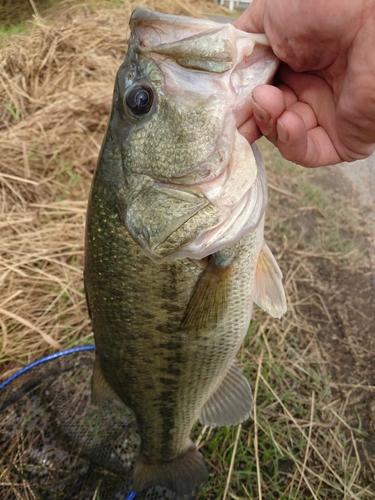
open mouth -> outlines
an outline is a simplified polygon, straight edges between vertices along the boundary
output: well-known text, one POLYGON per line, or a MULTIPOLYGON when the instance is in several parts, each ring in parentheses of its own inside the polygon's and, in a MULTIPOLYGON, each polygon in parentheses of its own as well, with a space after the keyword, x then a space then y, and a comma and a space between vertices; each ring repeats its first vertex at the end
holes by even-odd
POLYGON ((256 146, 250 147, 243 137, 236 133, 235 145, 230 161, 225 169, 216 177, 210 180, 192 185, 170 184, 155 182, 141 190, 126 209, 126 225, 130 233, 146 255, 156 262, 171 261, 181 258, 201 259, 239 241, 259 224, 265 210, 267 199, 266 177, 262 160, 256 146))
POLYGON ((264 167, 256 147, 253 146, 253 159, 256 164, 255 179, 244 182, 239 187, 236 181, 244 173, 238 171, 235 175, 229 171, 220 175, 226 180, 221 187, 221 193, 218 185, 220 179, 215 179, 217 185, 203 186, 211 196, 210 203, 195 212, 188 219, 154 247, 153 252, 158 255, 161 260, 169 261, 178 258, 185 258, 202 259, 238 241, 257 227, 263 216, 267 202, 266 177, 264 167), (231 178, 234 183, 225 194, 225 188, 231 178), (237 198, 234 197, 237 190, 237 198))

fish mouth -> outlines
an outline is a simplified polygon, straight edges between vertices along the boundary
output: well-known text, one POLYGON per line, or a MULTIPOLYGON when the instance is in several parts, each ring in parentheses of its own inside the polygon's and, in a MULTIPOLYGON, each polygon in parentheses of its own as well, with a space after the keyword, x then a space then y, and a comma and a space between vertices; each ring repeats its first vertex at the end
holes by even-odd
POLYGON ((150 183, 146 181, 145 185, 130 202, 125 209, 125 225, 132 237, 147 256, 156 262, 161 262, 168 253, 172 257, 168 260, 173 260, 173 254, 181 245, 181 241, 187 242, 190 238, 190 232, 185 230, 185 239, 182 235, 178 240, 172 242, 171 236, 187 226, 192 218, 209 204, 208 200, 200 193, 193 189, 171 185, 153 181, 150 183), (168 251, 165 247, 161 253, 161 245, 168 245, 168 251))
POLYGON ((234 244, 251 232, 258 226, 264 214, 267 203, 267 185, 265 169, 257 146, 253 144, 254 159, 257 164, 257 170, 255 180, 237 200, 228 205, 222 205, 210 203, 203 209, 199 210, 184 223, 201 228, 190 241, 171 252, 171 242, 178 241, 183 230, 183 225, 176 230, 154 248, 154 252, 161 257, 160 261, 172 261, 179 258, 188 258, 200 260, 229 246, 234 244), (206 218, 205 210, 208 206, 219 220, 217 224, 205 227, 201 227, 199 223, 202 218, 206 218))
POLYGON ((267 190, 265 169, 258 149, 254 144, 251 148, 245 139, 238 134, 236 138, 234 151, 226 169, 214 179, 188 187, 182 185, 155 183, 150 188, 135 199, 127 211, 126 224, 133 237, 141 247, 144 253, 157 263, 168 262, 183 258, 200 260, 238 241, 256 228, 262 219, 267 202, 267 190), (244 178, 241 185, 237 182, 244 178))

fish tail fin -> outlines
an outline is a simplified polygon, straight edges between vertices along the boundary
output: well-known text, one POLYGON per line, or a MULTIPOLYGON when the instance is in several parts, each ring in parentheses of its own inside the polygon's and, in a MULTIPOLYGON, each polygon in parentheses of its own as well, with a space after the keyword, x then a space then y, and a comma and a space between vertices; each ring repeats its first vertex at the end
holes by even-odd
POLYGON ((151 462, 141 453, 138 458, 133 475, 133 489, 137 492, 139 492, 155 486, 165 487, 176 494, 179 499, 186 499, 196 495, 197 488, 207 483, 208 479, 208 471, 207 466, 202 454, 196 450, 195 444, 191 443, 189 447, 185 452, 171 460, 163 462, 151 462))

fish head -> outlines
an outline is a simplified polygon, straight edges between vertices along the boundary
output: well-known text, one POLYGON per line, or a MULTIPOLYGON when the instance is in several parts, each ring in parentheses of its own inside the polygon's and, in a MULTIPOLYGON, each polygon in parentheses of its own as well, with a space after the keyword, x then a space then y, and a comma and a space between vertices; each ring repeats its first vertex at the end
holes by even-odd
POLYGON ((260 223, 267 202, 266 181, 260 155, 238 132, 241 110, 250 97, 254 86, 271 81, 279 63, 271 50, 265 36, 241 32, 229 24, 225 25, 203 20, 157 13, 141 8, 134 11, 130 20, 131 33, 127 55, 117 74, 111 120, 102 152, 106 150, 106 141, 117 145, 121 174, 117 183, 118 204, 122 221, 143 252, 156 262, 187 258, 201 259, 237 241, 260 223))

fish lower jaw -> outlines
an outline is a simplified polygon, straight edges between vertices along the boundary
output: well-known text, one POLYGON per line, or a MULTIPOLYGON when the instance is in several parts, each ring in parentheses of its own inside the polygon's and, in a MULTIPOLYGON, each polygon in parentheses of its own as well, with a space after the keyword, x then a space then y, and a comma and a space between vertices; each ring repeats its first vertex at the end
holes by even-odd
MULTIPOLYGON (((162 257, 157 260, 159 262, 170 262, 178 259, 182 259, 186 258, 199 261, 234 244, 238 243, 245 236, 256 229, 261 222, 264 210, 260 210, 257 216, 253 218, 253 211, 254 207, 251 201, 251 193, 247 192, 233 210, 228 210, 228 217, 217 226, 203 232, 198 238, 170 254, 162 257)), ((152 255, 153 260, 155 260, 155 254, 152 255)), ((155 251, 158 251, 156 246, 155 251)))

